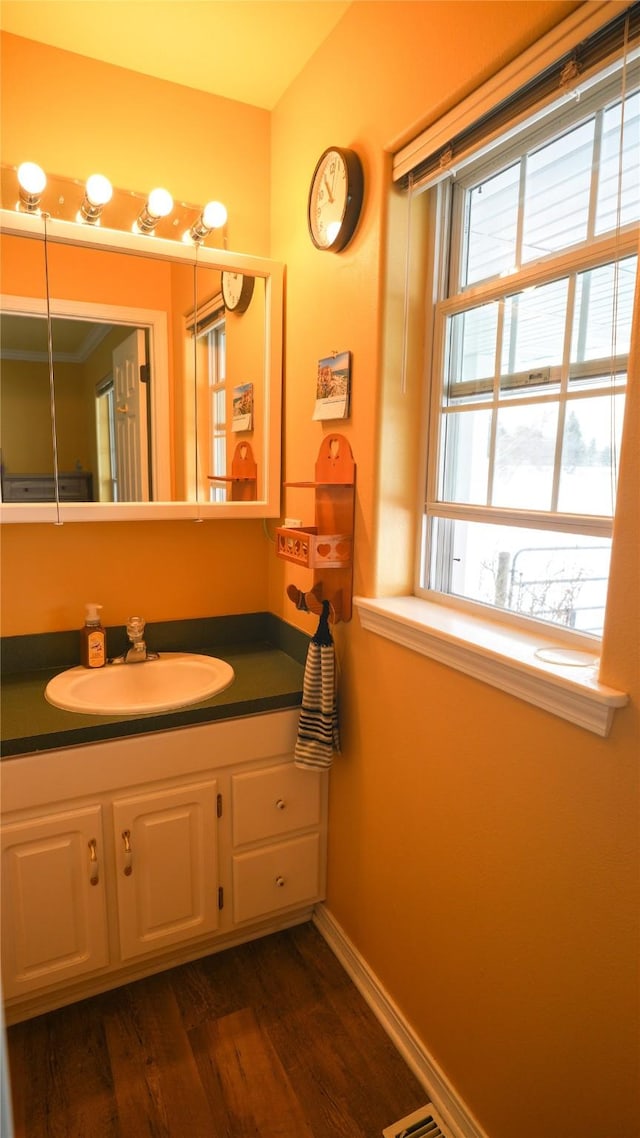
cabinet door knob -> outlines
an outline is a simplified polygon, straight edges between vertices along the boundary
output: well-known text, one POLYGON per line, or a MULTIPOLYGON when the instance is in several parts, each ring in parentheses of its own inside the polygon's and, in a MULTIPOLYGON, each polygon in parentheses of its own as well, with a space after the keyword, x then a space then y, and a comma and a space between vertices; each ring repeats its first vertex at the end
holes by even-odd
POLYGON ((90 884, 93 886, 98 885, 99 881, 99 868, 97 854, 97 844, 95 839, 91 839, 88 843, 88 847, 90 852, 90 884))
POLYGON ((275 880, 276 886, 280 888, 284 887, 285 883, 285 878, 280 875, 278 875, 275 880))
POLYGON ((124 844, 125 856, 124 875, 129 876, 132 874, 132 850, 130 840, 130 831, 127 829, 122 832, 122 836, 124 844))
POLYGON ((286 807, 286 802, 284 799, 280 798, 276 801, 276 808, 279 810, 284 810, 286 807))

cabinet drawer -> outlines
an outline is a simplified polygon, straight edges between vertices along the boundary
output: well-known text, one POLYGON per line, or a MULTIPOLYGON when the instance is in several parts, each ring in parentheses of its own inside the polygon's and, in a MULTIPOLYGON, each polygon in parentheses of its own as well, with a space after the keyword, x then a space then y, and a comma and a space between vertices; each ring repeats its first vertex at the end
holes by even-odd
POLYGON ((321 772, 301 770, 290 763, 284 763, 267 769, 234 775, 232 781, 232 800, 233 840, 235 845, 276 837, 296 830, 319 825, 321 814, 321 772))
MULTIPOLYGON (((55 480, 53 475, 23 474, 25 475, 4 475, 2 481, 2 497, 5 502, 18 502, 31 501, 42 502, 55 501, 55 480)), ((84 502, 92 500, 92 474, 88 472, 58 473, 58 496, 60 501, 80 501, 84 502)))
POLYGON ((233 861, 233 921, 239 923, 299 904, 320 899, 320 835, 311 834, 296 839, 234 856, 233 861))

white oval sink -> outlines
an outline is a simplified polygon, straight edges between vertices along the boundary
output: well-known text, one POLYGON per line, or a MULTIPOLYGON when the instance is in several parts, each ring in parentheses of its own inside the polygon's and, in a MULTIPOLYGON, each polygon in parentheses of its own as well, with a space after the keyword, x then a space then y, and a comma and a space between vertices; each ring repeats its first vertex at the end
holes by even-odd
POLYGON ((232 666, 218 658, 188 653, 164 653, 157 659, 135 664, 109 664, 99 669, 88 669, 82 666, 74 667, 55 676, 45 688, 45 697, 51 704, 68 711, 97 715, 135 715, 172 710, 202 701, 223 690, 233 682, 234 672, 232 666))

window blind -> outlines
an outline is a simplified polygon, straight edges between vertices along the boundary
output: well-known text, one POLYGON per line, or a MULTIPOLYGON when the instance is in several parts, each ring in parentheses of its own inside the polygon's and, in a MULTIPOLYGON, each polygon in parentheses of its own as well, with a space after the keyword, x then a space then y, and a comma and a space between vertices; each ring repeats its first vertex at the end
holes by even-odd
POLYGON ((195 310, 191 310, 186 316, 186 330, 190 333, 195 332, 196 336, 200 336, 219 319, 223 316, 225 311, 224 304, 221 293, 218 293, 198 305, 197 316, 197 321, 195 310))
POLYGON ((619 66, 626 48, 627 58, 640 54, 640 3, 609 3, 585 4, 516 61, 500 72, 450 112, 397 152, 393 160, 393 180, 401 186, 425 187, 434 184, 492 145, 493 140, 515 132, 536 113, 542 115, 564 97, 588 85, 591 77, 608 66, 619 66))

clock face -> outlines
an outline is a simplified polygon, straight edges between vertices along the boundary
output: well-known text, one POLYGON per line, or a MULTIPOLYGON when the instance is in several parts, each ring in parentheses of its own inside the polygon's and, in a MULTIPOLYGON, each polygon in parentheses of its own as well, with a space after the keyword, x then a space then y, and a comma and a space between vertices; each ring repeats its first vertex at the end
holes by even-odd
POLYGON ((221 281, 223 300, 226 308, 233 311, 244 312, 248 306, 253 293, 254 283, 254 277, 247 277, 240 273, 229 271, 223 271, 221 281))
POLYGON ((308 203, 308 219, 311 238, 316 247, 323 250, 338 251, 345 247, 354 232, 361 208, 363 187, 362 170, 358 156, 354 152, 331 148, 324 152, 318 163, 312 179, 308 203))

